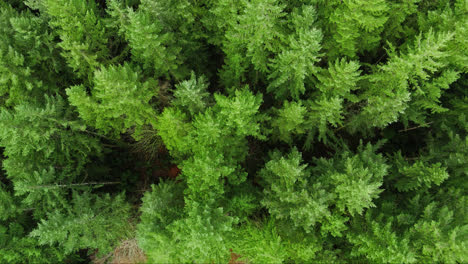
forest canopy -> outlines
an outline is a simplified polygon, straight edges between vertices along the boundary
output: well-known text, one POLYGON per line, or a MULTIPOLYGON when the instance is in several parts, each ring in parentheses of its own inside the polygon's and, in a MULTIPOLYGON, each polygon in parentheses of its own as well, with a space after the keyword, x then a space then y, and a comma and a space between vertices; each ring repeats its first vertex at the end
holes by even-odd
POLYGON ((461 263, 468 263, 468 0, 458 0, 34 0, 2 0, 0 10, 0 263, 461 263))

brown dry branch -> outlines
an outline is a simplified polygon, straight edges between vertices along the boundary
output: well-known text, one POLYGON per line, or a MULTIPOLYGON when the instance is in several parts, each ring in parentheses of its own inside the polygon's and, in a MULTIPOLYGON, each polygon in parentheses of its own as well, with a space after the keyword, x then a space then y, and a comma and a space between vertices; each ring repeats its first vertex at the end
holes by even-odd
POLYGON ((139 247, 136 239, 135 238, 131 239, 128 239, 121 242, 113 251, 106 255, 100 258, 93 259, 93 264, 133 264, 146 263, 147 258, 143 251, 139 247))

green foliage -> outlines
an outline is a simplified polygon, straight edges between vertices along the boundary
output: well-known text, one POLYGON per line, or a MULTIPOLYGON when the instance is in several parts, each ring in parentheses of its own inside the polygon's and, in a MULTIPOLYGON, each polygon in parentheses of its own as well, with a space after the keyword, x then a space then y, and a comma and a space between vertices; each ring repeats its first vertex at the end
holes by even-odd
POLYGON ((278 219, 291 219, 295 226, 304 228, 306 232, 319 221, 324 217, 330 214, 327 203, 332 199, 331 195, 320 189, 321 185, 320 183, 314 185, 308 180, 311 173, 305 170, 307 165, 301 165, 302 159, 301 154, 294 148, 291 153, 284 159, 279 152, 272 153, 272 160, 265 164, 265 168, 260 172, 260 176, 264 179, 267 185, 264 191, 265 197, 262 203, 269 211, 271 215, 278 219))
POLYGON ((468 95, 468 9, 467 0, 308 0, 207 0, 5 0, 0 2, 0 221, 0 263, 86 263, 91 262, 210 263, 467 263, 467 257, 468 95))
POLYGON ((321 31, 313 26, 315 19, 315 11, 312 7, 306 6, 303 10, 303 14, 293 16, 292 22, 295 26, 295 33, 289 37, 288 43, 282 50, 275 59, 272 60, 271 68, 272 68, 269 78, 271 81, 267 89, 268 92, 274 92, 276 99, 284 99, 291 97, 297 100, 306 90, 305 85, 318 70, 315 64, 320 60, 321 53, 319 53, 321 47, 320 43, 322 39, 322 35, 321 31))
POLYGON ((45 20, 35 16, 29 12, 24 12, 20 13, 7 5, 0 5, 0 103, 12 106, 27 101, 42 101, 44 93, 52 93, 58 91, 58 84, 64 80, 59 74, 59 71, 62 75, 65 71, 61 58, 57 56, 58 50, 56 43, 54 43, 54 35, 48 32, 47 24, 45 20))
POLYGON ((88 249, 92 250, 97 249, 101 256, 113 250, 119 240, 126 238, 125 230, 128 230, 128 220, 130 207, 124 200, 124 196, 120 195, 113 197, 106 195, 101 197, 87 193, 79 194, 75 192, 73 194, 72 205, 63 212, 57 210, 47 214, 47 219, 42 219, 37 228, 30 233, 30 236, 38 238, 40 245, 54 245, 58 244, 66 255, 79 249, 88 249))
POLYGON ((44 6, 47 14, 50 18, 50 25, 55 29, 61 40, 59 45, 63 50, 62 55, 66 60, 68 64, 76 73, 80 77, 90 77, 93 71, 99 67, 101 63, 106 63, 109 58, 109 50, 107 44, 109 37, 101 17, 99 17, 99 11, 94 0, 74 0, 70 1, 66 0, 46 0, 40 2, 44 6))
POLYGON ((151 192, 146 192, 142 199, 143 203, 140 209, 141 213, 141 223, 138 227, 139 229, 140 243, 144 249, 151 247, 153 245, 146 246, 145 243, 153 243, 152 240, 146 240, 145 237, 152 232, 160 232, 167 226, 176 220, 183 216, 183 210, 184 204, 183 195, 184 187, 182 184, 173 182, 161 182, 157 185, 151 185, 151 192))
POLYGON ((256 221, 244 225, 235 230, 230 237, 232 248, 232 252, 238 256, 237 261, 242 261, 260 263, 273 263, 290 262, 295 263, 300 262, 304 263, 315 262, 333 262, 333 258, 329 258, 327 250, 324 242, 318 240, 316 236, 311 234, 304 235, 303 232, 294 233, 294 236, 287 235, 283 225, 273 219, 266 219, 260 222, 256 221), (261 248, 264 250, 259 250, 261 248))
POLYGON ((263 205, 268 208, 270 214, 280 220, 292 220, 295 227, 301 227, 307 232, 311 232, 318 223, 322 223, 322 232, 330 232, 335 236, 341 236, 341 231, 346 229, 345 223, 348 215, 352 216, 362 214, 365 209, 376 206, 373 201, 380 195, 383 177, 386 173, 387 167, 383 158, 375 153, 376 147, 370 145, 358 148, 358 152, 355 156, 346 151, 334 158, 329 160, 323 159, 317 160, 317 166, 310 171, 302 162, 301 154, 295 149, 286 157, 282 157, 279 152, 274 152, 270 161, 266 163, 265 168, 260 171, 260 175, 265 182, 263 205), (330 225, 334 227, 330 230, 330 225))
POLYGON ((148 124, 152 124, 155 117, 155 111, 149 102, 156 94, 157 90, 155 81, 150 79, 143 82, 138 71, 134 71, 129 64, 122 66, 114 66, 104 67, 94 73, 94 86, 91 90, 91 96, 87 95, 85 87, 81 85, 72 87, 67 90, 67 94, 72 105, 76 107, 82 119, 103 133, 118 137, 121 133, 125 133, 129 129, 134 128, 134 136, 137 140, 140 136, 142 126, 148 124))
MULTIPOLYGON (((29 104, 23 104, 15 107, 14 111, 10 111, 3 109, 1 113, 2 131, 1 135, 2 145, 5 149, 4 154, 9 157, 17 156, 21 155, 26 156, 40 153, 47 158, 55 158, 59 162, 64 164, 74 157, 79 161, 80 157, 85 158, 89 152, 93 151, 98 147, 97 141, 78 132, 84 131, 87 128, 79 121, 73 120, 69 113, 65 111, 66 106, 64 100, 60 97, 46 97, 47 103, 44 108, 29 104), (72 149, 64 148, 66 146, 72 149), (58 150, 61 150, 58 156, 58 150)), ((82 166, 74 166, 75 169, 82 166)))
POLYGON ((333 63, 329 63, 328 69, 317 75, 319 82, 318 87, 321 93, 328 98, 338 96, 346 99, 351 102, 355 102, 356 100, 355 96, 351 92, 359 88, 358 83, 362 78, 360 75, 361 71, 359 70, 360 66, 358 61, 348 61, 341 59, 342 60, 337 60, 333 63))
MULTIPOLYGON (((444 206, 438 201, 428 201, 427 197, 416 196, 409 200, 410 204, 404 211, 386 210, 376 216, 375 209, 366 213, 365 219, 356 219, 353 225, 353 231, 348 234, 349 241, 355 245, 351 254, 357 256, 365 254, 371 261, 394 263, 418 263, 432 261, 447 263, 463 263, 467 260, 466 247, 466 235, 467 227, 466 222, 460 222, 454 219, 454 212, 459 212, 459 219, 466 218, 466 210, 456 211, 466 206, 466 196, 457 201, 443 202, 444 206)), ((391 203, 381 205, 384 210, 392 207, 391 203)))
POLYGON ((225 245, 223 233, 230 231, 233 218, 224 215, 222 208, 212 210, 210 202, 203 206, 195 202, 190 202, 186 205, 189 211, 184 213, 183 186, 180 184, 164 182, 156 186, 152 185, 152 191, 146 194, 143 200, 141 222, 138 227, 138 233, 140 244, 147 254, 150 262, 165 262, 169 261, 186 262, 192 261, 199 262, 219 261, 222 260, 226 261, 227 249, 225 245))
POLYGON ((162 76, 178 69, 178 64, 177 57, 180 52, 180 47, 172 45, 174 37, 172 36, 170 32, 163 32, 163 25, 157 18, 157 12, 151 12, 150 1, 144 1, 138 12, 132 11, 128 12, 128 24, 125 28, 125 34, 131 48, 133 56, 144 65, 145 68, 153 68, 158 76, 162 76))
POLYGON ((188 187, 191 191, 193 195, 204 197, 211 197, 223 193, 223 182, 226 177, 228 182, 235 185, 239 184, 245 180, 247 175, 238 164, 245 160, 247 148, 247 136, 261 138, 259 122, 260 118, 257 113, 262 99, 260 95, 255 96, 247 89, 235 91, 235 97, 230 98, 219 95, 215 95, 216 105, 206 110, 203 114, 197 115, 193 121, 193 129, 187 139, 191 141, 190 151, 191 157, 182 163, 183 174, 187 180, 188 187))
POLYGON ((226 176, 230 183, 238 184, 245 180, 246 174, 240 170, 239 163, 245 160, 247 144, 246 136, 262 137, 259 132, 260 127, 258 123, 260 119, 257 115, 258 109, 261 102, 261 96, 255 96, 245 89, 235 92, 236 96, 231 98, 215 94, 216 105, 195 116, 191 124, 187 121, 187 116, 176 108, 167 108, 159 118, 156 126, 161 137, 171 152, 189 157, 181 163, 190 191, 205 196, 214 193, 222 193, 223 186, 219 183, 226 176))
POLYGON ((430 164, 426 165, 423 161, 418 161, 411 165, 402 158, 401 153, 396 157, 396 163, 395 165, 398 169, 399 176, 394 186, 400 191, 413 191, 416 189, 423 187, 429 188, 432 184, 439 185, 445 180, 449 177, 449 175, 444 167, 441 166, 441 163, 430 164))
POLYGON ((55 248, 37 245, 37 241, 35 238, 24 236, 26 235, 26 231, 22 225, 18 223, 11 223, 8 225, 4 225, 0 224, 0 260, 5 263, 22 263, 26 262, 35 263, 60 262, 64 260, 65 255, 55 248))
POLYGON ((423 40, 422 35, 417 36, 414 46, 408 48, 408 52, 399 56, 393 52, 390 55, 390 59, 388 63, 379 67, 378 71, 374 74, 370 76, 371 87, 363 95, 367 100, 367 105, 363 107, 363 111, 356 118, 354 122, 361 125, 370 126, 383 127, 397 120, 400 115, 405 112, 409 106, 410 102, 419 106, 415 109, 416 113, 407 115, 404 120, 410 120, 417 123, 424 123, 424 110, 428 108, 435 112, 439 112, 440 108, 437 103, 441 90, 456 79, 457 75, 453 72, 447 75, 443 75, 443 80, 438 79, 432 80, 439 84, 421 86, 420 83, 429 81, 434 74, 441 71, 448 63, 445 59, 448 55, 445 51, 447 44, 453 37, 453 33, 436 33, 429 31, 423 40), (416 91, 411 94, 410 90, 416 91), (414 99, 410 101, 413 94, 414 99), (381 87, 385 87, 383 91, 381 87), (425 88, 429 90, 422 90, 425 88))
POLYGON ((156 122, 155 127, 158 131, 158 134, 162 139, 166 147, 174 157, 179 157, 180 154, 184 154, 188 152, 190 148, 189 142, 186 139, 192 129, 192 125, 189 122, 187 115, 177 108, 165 108, 162 114, 158 117, 156 122))
POLYGON ((6 189, 4 184, 0 183, 0 220, 6 220, 16 215, 16 205, 12 196, 10 192, 6 189))
POLYGON ((250 221, 249 217, 257 212, 261 209, 260 204, 260 200, 262 196, 260 192, 256 187, 252 181, 248 180, 238 185, 232 186, 226 186, 227 190, 225 192, 226 194, 221 204, 225 211, 227 215, 235 217, 239 220, 239 223, 245 223, 250 221))
POLYGON ((271 220, 263 224, 263 226, 258 227, 251 224, 246 224, 234 233, 234 237, 232 242, 233 248, 233 252, 238 252, 242 254, 240 260, 246 260, 250 262, 261 263, 283 263, 288 257, 288 253, 287 251, 288 245, 286 241, 282 240, 276 229, 274 221, 271 220), (259 248, 264 249, 259 251, 259 248))
POLYGON ((233 222, 237 219, 225 215, 222 208, 216 208, 213 203, 205 202, 205 205, 198 204, 197 202, 192 202, 188 206, 189 209, 187 218, 176 221, 168 228, 173 234, 171 241, 175 247, 175 256, 169 259, 174 259, 178 262, 186 262, 190 261, 201 262, 225 262, 227 259, 226 233, 231 231, 233 222))
POLYGON ((174 99, 172 102, 174 106, 180 109, 184 109, 186 113, 189 113, 192 117, 200 112, 204 111, 209 104, 209 98, 210 94, 207 92, 208 84, 204 76, 196 77, 194 72, 192 72, 191 78, 188 80, 180 82, 176 87, 174 94, 174 99))
POLYGON ((337 45, 333 50, 330 46, 330 57, 346 56, 353 59, 359 53, 375 49, 380 41, 380 35, 388 18, 387 12, 389 8, 386 0, 381 0, 369 2, 362 0, 345 0, 336 8, 330 18, 331 26, 331 33, 334 40, 331 45, 337 45))
POLYGON ((334 136, 331 127, 336 127, 343 125, 345 107, 360 101, 353 92, 359 88, 358 83, 363 78, 360 76, 359 65, 356 61, 349 61, 343 60, 337 60, 334 64, 330 64, 328 69, 315 74, 319 82, 317 83, 318 91, 312 93, 311 98, 316 98, 305 101, 304 106, 299 106, 302 102, 289 104, 285 104, 284 108, 280 110, 278 119, 272 121, 272 127, 278 127, 273 134, 289 144, 292 139, 290 133, 297 134, 307 134, 306 148, 310 148, 311 142, 317 134, 320 141, 327 142, 334 136))
POLYGON ((364 223, 360 222, 357 222, 356 226, 361 225, 358 229, 360 233, 349 234, 348 239, 354 246, 351 255, 354 256, 365 256, 369 259, 376 262, 395 263, 415 263, 416 261, 415 253, 411 250, 410 243, 408 236, 398 236, 394 230, 392 230, 392 218, 385 220, 384 216, 372 217, 369 212, 365 214, 367 222, 363 228, 364 223))
POLYGON ((418 12, 417 16, 418 18, 418 24, 421 29, 427 31, 431 28, 433 28, 438 31, 445 32, 454 32, 453 41, 447 44, 448 46, 447 50, 450 54, 448 60, 458 71, 467 72, 468 58, 467 52, 468 48, 467 36, 468 32, 466 21, 466 13, 468 9, 464 0, 457 0, 452 2, 446 1, 441 1, 438 7, 428 11, 429 12, 418 12))
POLYGON ((162 182, 157 185, 153 185, 151 192, 146 192, 143 198, 143 203, 141 207, 141 222, 138 226, 137 236, 140 246, 146 253, 150 261, 157 262, 169 261, 171 254, 175 254, 172 241, 170 240, 171 232, 166 229, 169 225, 183 216, 183 209, 184 205, 183 194, 184 189, 182 185, 171 182, 162 182))
MULTIPOLYGON (((246 143, 245 136, 253 136, 260 137, 257 112, 261 101, 261 96, 255 96, 245 89, 235 92, 235 97, 227 97, 219 95, 215 95, 216 104, 205 111, 196 115, 190 124, 188 117, 176 108, 166 108, 162 115, 158 120, 157 128, 164 142, 168 144, 170 150, 182 154, 186 157, 181 165, 187 185, 184 213, 180 219, 170 224, 165 224, 167 231, 155 230, 154 240, 153 244, 143 244, 148 250, 151 260, 157 262, 175 260, 180 262, 195 261, 199 262, 220 261, 226 261, 228 252, 224 234, 232 229, 232 225, 236 218, 226 216, 223 209, 218 204, 224 189, 222 182, 237 185, 245 181, 246 174, 238 164, 245 159, 246 143), (180 123, 189 126, 189 130, 180 129, 180 123), (169 129, 170 127, 177 128, 176 130, 169 129), (164 245, 163 248, 156 245, 164 245)), ((157 188, 153 187, 154 199, 160 200, 174 192, 167 189, 164 184, 157 188)), ((162 217, 147 212, 144 219, 161 222, 162 217)), ((164 213, 164 218, 171 217, 172 213, 164 213)), ((166 202, 159 203, 164 206, 166 202)))
MULTIPOLYGON (((437 208, 437 203, 432 203, 425 207, 421 219, 416 223, 412 229, 412 239, 414 247, 418 249, 420 254, 419 258, 422 262, 429 261, 438 261, 447 263, 467 262, 468 256, 466 252, 467 246, 466 240, 464 238, 468 233, 468 225, 464 224, 459 226, 453 226, 454 218, 454 211, 450 210, 447 206, 437 208), (428 241, 437 241, 434 244, 426 242, 428 241)), ((467 206, 466 198, 460 205, 467 206)), ((462 214, 466 217, 466 214, 462 214)))
MULTIPOLYGON (((268 58, 273 54, 277 53, 280 49, 280 44, 284 37, 280 24, 281 18, 285 15, 283 12, 284 6, 280 5, 278 0, 256 0, 254 1, 241 1, 243 9, 239 10, 240 15, 238 15, 231 21, 227 21, 225 37, 223 41, 223 50, 226 55, 225 62, 221 76, 223 83, 227 86, 238 85, 245 81, 247 72, 251 69, 257 72, 264 73, 268 71, 269 65, 268 58)), ((223 16, 219 19, 226 19, 223 16)))
POLYGON ((323 178, 323 182, 329 182, 336 187, 334 189, 337 200, 335 200, 337 208, 342 212, 346 212, 353 216, 356 214, 361 214, 366 208, 375 207, 373 200, 377 199, 381 191, 380 187, 387 172, 388 167, 380 154, 376 154, 378 146, 367 145, 366 147, 360 146, 356 155, 351 156, 349 152, 345 152, 336 158, 328 161, 323 159, 317 160, 317 166, 313 171, 323 173, 319 178, 323 178))
POLYGON ((305 133, 303 126, 305 122, 305 116, 307 112, 307 108, 301 105, 301 103, 285 101, 282 109, 278 109, 276 118, 272 120, 272 125, 274 129, 274 135, 283 141, 291 144, 293 141, 293 135, 299 135, 305 133))
POLYGON ((29 104, 22 104, 15 107, 14 111, 2 110, 0 114, 0 144, 4 149, 4 154, 7 158, 3 162, 3 168, 6 172, 7 176, 13 183, 16 195, 26 195, 22 201, 27 206, 38 206, 36 213, 40 213, 50 206, 60 208, 64 206, 64 191, 56 185, 72 183, 84 174, 85 166, 89 161, 91 155, 100 155, 101 147, 98 140, 86 134, 86 128, 81 121, 75 120, 66 109, 65 101, 60 97, 46 97, 47 103, 44 108, 29 104))
POLYGON ((173 77, 179 80, 191 74, 187 67, 189 64, 199 68, 205 62, 199 55, 204 52, 201 46, 200 39, 204 34, 199 24, 199 20, 197 10, 201 4, 194 1, 158 1, 142 0, 137 10, 130 9, 125 10, 115 1, 110 1, 111 5, 111 15, 121 23, 121 29, 129 43, 133 57, 138 62, 142 64, 144 69, 153 72, 157 76, 173 77))

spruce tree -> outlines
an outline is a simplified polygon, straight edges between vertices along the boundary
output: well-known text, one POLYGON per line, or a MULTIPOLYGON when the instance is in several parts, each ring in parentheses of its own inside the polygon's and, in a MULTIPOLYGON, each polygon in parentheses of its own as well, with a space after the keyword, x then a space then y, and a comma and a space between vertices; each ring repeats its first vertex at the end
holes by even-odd
POLYGON ((67 73, 64 63, 58 55, 59 49, 54 39, 55 36, 47 29, 47 21, 43 18, 34 16, 30 11, 25 11, 20 13, 7 4, 1 4, 0 7, 0 77, 0 103, 11 107, 26 101, 32 102, 44 100, 43 93, 52 94, 60 90, 59 84, 66 81, 64 77, 67 73))
POLYGON ((87 95, 85 87, 82 85, 71 87, 66 91, 71 105, 76 106, 81 118, 104 134, 108 134, 114 137, 118 137, 121 133, 125 133, 129 129, 134 129, 134 137, 138 139, 142 125, 152 124, 155 117, 155 111, 150 103, 151 99, 157 94, 157 82, 151 79, 145 81, 141 80, 140 73, 132 69, 128 63, 122 66, 115 66, 103 67, 99 70, 95 71, 93 80, 94 86, 91 90, 91 96, 87 95))
POLYGON ((4 150, 5 159, 2 164, 8 178, 12 181, 16 196, 20 196, 22 204, 27 208, 34 207, 34 213, 40 215, 52 208, 62 208, 69 203, 65 200, 68 188, 60 188, 76 182, 86 173, 85 168, 91 156, 99 156, 102 148, 99 140, 86 134, 86 127, 78 120, 74 119, 72 114, 66 110, 66 102, 60 97, 46 97, 47 104, 43 107, 32 104, 23 104, 16 106, 13 111, 3 109, 0 114, 1 129, 0 134, 0 143, 4 150))
POLYGON ((91 73, 103 63, 107 62, 109 58, 109 50, 107 45, 109 37, 102 19, 99 15, 100 13, 94 0, 88 0, 84 1, 78 0, 69 1, 57 0, 48 0, 40 2, 44 7, 45 11, 50 18, 49 23, 57 32, 61 40, 59 45, 63 50, 62 55, 66 60, 68 64, 76 73, 80 77, 90 77, 91 73))

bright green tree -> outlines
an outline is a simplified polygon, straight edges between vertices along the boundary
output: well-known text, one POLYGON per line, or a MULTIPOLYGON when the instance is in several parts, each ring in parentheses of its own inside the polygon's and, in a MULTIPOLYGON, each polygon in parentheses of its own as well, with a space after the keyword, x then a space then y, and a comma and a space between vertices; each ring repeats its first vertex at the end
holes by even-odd
POLYGON ((157 82, 152 79, 148 79, 143 81, 140 73, 132 68, 128 63, 122 66, 114 66, 104 67, 94 73, 93 86, 91 90, 91 96, 88 96, 84 85, 74 86, 66 90, 70 103, 77 108, 81 118, 104 134, 108 134, 117 137, 122 133, 126 133, 130 129, 134 129, 134 137, 138 139, 143 125, 151 125, 155 117, 155 111, 150 102, 157 93, 157 82))
POLYGON ((61 40, 59 45, 63 50, 62 54, 68 64, 76 73, 78 77, 91 77, 94 70, 98 68, 101 64, 106 63, 109 59, 109 55, 108 40, 109 36, 96 4, 94 0, 74 0, 70 1, 58 0, 47 0, 41 2, 45 11, 50 18, 49 23, 55 29, 61 40))
POLYGON ((54 35, 48 30, 47 21, 42 18, 34 16, 31 12, 27 11, 20 13, 7 4, 1 3, 0 9, 0 104, 11 106, 27 101, 44 101, 43 93, 56 93, 59 89, 59 84, 66 81, 64 77, 68 75, 63 62, 58 54, 59 50, 57 45, 54 40, 54 35))

